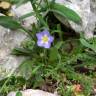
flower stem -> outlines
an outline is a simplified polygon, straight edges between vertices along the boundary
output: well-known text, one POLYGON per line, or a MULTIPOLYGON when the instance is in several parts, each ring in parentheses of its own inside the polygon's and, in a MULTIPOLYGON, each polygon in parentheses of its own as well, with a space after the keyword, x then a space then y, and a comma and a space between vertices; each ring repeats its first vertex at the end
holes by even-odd
POLYGON ((47 64, 47 59, 46 61, 47 57, 47 51, 48 50, 44 49, 44 63, 47 64))
POLYGON ((33 38, 33 36, 31 32, 23 27, 22 26, 22 30, 24 30, 31 38, 32 40, 33 38))
POLYGON ((48 0, 44 0, 45 2, 45 4, 46 2, 49 10, 50 6, 48 0))
POLYGON ((47 24, 39 12, 36 6, 34 6, 36 5, 31 2, 34 12, 36 15, 36 16, 43 25, 47 28, 48 28, 48 25, 47 24))

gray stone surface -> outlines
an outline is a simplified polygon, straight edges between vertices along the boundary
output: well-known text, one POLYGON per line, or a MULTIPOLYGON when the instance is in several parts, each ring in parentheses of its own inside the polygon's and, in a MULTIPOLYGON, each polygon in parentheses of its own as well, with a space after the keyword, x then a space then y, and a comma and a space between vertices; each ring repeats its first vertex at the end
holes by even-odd
POLYGON ((77 32, 84 32, 86 38, 90 38, 93 37, 93 34, 96 22, 96 0, 56 0, 57 3, 63 4, 75 11, 81 18, 82 20, 82 25, 80 26, 74 23, 69 21, 73 29, 77 32))
MULTIPOLYGON (((49 93, 41 90, 37 90, 30 89, 23 91, 21 91, 22 95, 23 96, 57 96, 57 94, 55 94, 49 93)), ((16 92, 12 92, 7 95, 8 96, 16 96, 16 92)))
MULTIPOLYGON (((18 7, 15 6, 17 5, 12 6, 12 11, 16 16, 18 18, 22 16, 31 12, 33 11, 31 10, 33 10, 30 2, 27 3, 22 5, 18 7)), ((31 26, 29 25, 36 22, 36 18, 33 17, 35 16, 31 16, 27 18, 25 18, 23 19, 24 23, 24 27, 28 28, 29 27, 31 26)))
POLYGON ((20 45, 20 41, 21 43, 26 37, 26 35, 21 32, 17 31, 11 31, 8 29, 6 29, 0 26, 0 79, 4 78, 4 77, 8 76, 11 71, 15 70, 16 67, 17 69, 17 63, 19 66, 19 63, 23 60, 21 58, 23 57, 18 57, 20 58, 11 55, 11 52, 13 48, 19 46, 20 45))
MULTIPOLYGON (((10 30, 0 26, 0 79, 2 79, 6 77, 7 76, 9 76, 10 72, 12 73, 19 65, 22 61, 24 58, 25 57, 17 57, 10 54, 12 50, 14 47, 18 47, 22 41, 26 38, 26 34, 23 34, 25 33, 18 31, 20 30, 10 30)), ((27 13, 31 12, 32 10, 31 4, 28 2, 28 3, 21 6, 17 8, 15 7, 17 6, 13 6, 12 9, 12 10, 16 16, 16 17, 20 18, 18 17, 25 15, 27 13)), ((22 26, 27 27, 29 28, 31 23, 32 24, 34 22, 36 22, 36 19, 32 16, 30 17, 29 17, 25 19, 24 19, 23 23, 24 21, 24 25, 22 26)), ((2 15, 1 13, 0 15, 2 15)))

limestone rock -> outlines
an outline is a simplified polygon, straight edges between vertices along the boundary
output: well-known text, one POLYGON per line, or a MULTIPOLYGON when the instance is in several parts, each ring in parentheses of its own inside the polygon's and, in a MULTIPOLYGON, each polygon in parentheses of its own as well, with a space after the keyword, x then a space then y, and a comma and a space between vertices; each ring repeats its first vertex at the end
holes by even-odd
MULTIPOLYGON (((57 94, 54 94, 40 90, 39 90, 27 89, 29 90, 21 91, 22 95, 23 96, 57 96, 57 94)), ((11 92, 6 96, 16 96, 16 92, 11 92)))
MULTIPOLYGON (((6 76, 9 76, 9 73, 17 68, 21 62, 22 62, 24 58, 22 57, 17 57, 10 54, 11 52, 14 47, 18 47, 23 40, 26 39, 26 34, 23 33, 25 32, 21 32, 18 30, 10 30, 0 26, 0 79, 6 78, 6 76)), ((15 7, 17 6, 13 6, 13 9, 12 9, 15 14, 18 20, 19 17, 24 15, 30 12, 32 12, 32 8, 29 2, 17 8, 15 7)), ((25 19, 24 20, 24 28, 25 26, 27 27, 34 22, 36 22, 36 21, 35 17, 31 16, 32 17, 29 17, 25 19)), ((1 13, 0 15, 2 15, 1 13)))
POLYGON ((24 33, 17 31, 11 31, 8 29, 6 29, 0 26, 0 79, 2 79, 9 75, 10 72, 16 69, 19 64, 20 62, 21 64, 21 62, 23 58, 24 57, 16 57, 11 55, 11 52, 13 48, 19 46, 22 41, 26 38, 26 35, 24 33))
POLYGON ((82 21, 82 25, 78 25, 70 21, 69 21, 71 25, 72 28, 77 32, 84 32, 86 38, 90 38, 93 37, 93 34, 96 22, 96 1, 94 0, 56 0, 57 3, 63 4, 69 8, 71 8, 73 10, 81 17, 82 21))
MULTIPOLYGON (((12 6, 12 11, 17 17, 18 18, 24 15, 31 13, 33 11, 32 6, 30 2, 27 2, 27 3, 20 5, 22 6, 16 7, 16 5, 12 6)), ((32 23, 36 23, 36 18, 34 16, 30 16, 28 17, 27 17, 23 19, 23 23, 24 27, 28 28, 28 26, 29 28, 32 23)))

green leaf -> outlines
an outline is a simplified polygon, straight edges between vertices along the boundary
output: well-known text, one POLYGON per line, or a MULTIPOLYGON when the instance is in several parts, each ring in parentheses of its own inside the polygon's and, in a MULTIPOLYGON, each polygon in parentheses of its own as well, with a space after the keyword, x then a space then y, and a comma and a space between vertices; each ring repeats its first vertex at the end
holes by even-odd
POLYGON ((25 19, 26 18, 34 15, 36 13, 32 12, 28 12, 30 13, 27 13, 24 15, 18 18, 21 20, 25 19))
POLYGON ((63 5, 62 5, 55 3, 54 4, 51 8, 50 11, 52 11, 52 12, 57 14, 61 16, 62 18, 62 16, 67 19, 79 24, 81 23, 81 19, 79 15, 75 12, 72 10, 68 8, 63 5))
POLYGON ((5 0, 13 4, 17 5, 17 7, 18 7, 23 4, 29 1, 30 0, 5 0))
POLYGON ((62 46, 63 42, 64 41, 61 41, 56 43, 55 47, 58 49, 62 46))
POLYGON ((35 67, 34 62, 34 60, 29 60, 31 59, 27 60, 26 60, 23 62, 21 64, 18 68, 18 73, 28 80, 29 78, 37 73, 41 66, 42 65, 39 65, 35 67))
POLYGON ((0 25, 7 28, 13 29, 17 29, 22 28, 21 24, 19 23, 11 17, 5 16, 0 16, 0 25))
POLYGON ((93 50, 95 52, 96 52, 96 48, 92 45, 86 41, 86 40, 81 38, 80 41, 82 45, 93 50))
POLYGON ((24 77, 24 78, 29 79, 31 75, 33 68, 32 70, 33 66, 33 61, 31 60, 26 60, 22 62, 18 68, 18 73, 24 77))
POLYGON ((22 93, 20 91, 16 93, 16 96, 22 96, 22 93))
POLYGON ((14 48, 11 53, 12 55, 21 56, 32 56, 30 53, 32 52, 28 50, 23 48, 14 48))
POLYGON ((58 49, 54 48, 52 48, 50 49, 49 60, 52 61, 59 59, 58 58, 58 49))
POLYGON ((30 0, 31 4, 35 4, 36 2, 36 0, 30 0))
POLYGON ((29 1, 30 0, 18 0, 17 4, 17 8, 18 7, 23 4, 29 1))

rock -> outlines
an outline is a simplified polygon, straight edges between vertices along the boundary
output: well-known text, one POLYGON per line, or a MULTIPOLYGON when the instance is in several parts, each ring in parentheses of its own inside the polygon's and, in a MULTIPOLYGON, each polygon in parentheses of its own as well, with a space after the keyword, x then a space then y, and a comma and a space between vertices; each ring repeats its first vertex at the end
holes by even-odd
MULTIPOLYGON (((49 93, 41 90, 37 90, 30 89, 23 91, 21 91, 22 95, 23 96, 57 96, 57 94, 55 94, 49 93)), ((16 96, 16 92, 11 92, 6 96, 16 96)))
MULTIPOLYGON (((7 78, 5 77, 9 76, 9 73, 17 68, 22 61, 23 61, 24 57, 17 57, 10 54, 12 50, 14 47, 18 47, 23 40, 26 39, 26 34, 24 32, 20 32, 20 30, 10 30, 0 26, 0 79, 7 78)), ((17 6, 13 6, 13 9, 12 9, 15 14, 17 17, 18 18, 21 16, 25 15, 27 13, 32 12, 32 8, 29 2, 17 8, 15 7, 17 6)), ((24 20, 24 28, 25 26, 27 27, 34 22, 36 22, 36 21, 35 17, 31 16, 32 17, 29 17, 25 19, 24 20)), ((2 15, 1 13, 0 15, 2 15)))
MULTIPOLYGON (((30 2, 28 2, 18 7, 15 6, 17 5, 12 6, 12 11, 17 17, 18 18, 22 16, 32 12, 33 11, 32 6, 30 2)), ((30 16, 28 17, 23 19, 23 23, 24 27, 28 28, 28 26, 29 28, 32 23, 36 23, 36 18, 34 16, 30 16)))
POLYGON ((16 57, 11 55, 11 52, 13 48, 19 46, 22 41, 26 38, 26 35, 24 33, 17 31, 9 31, 9 29, 6 29, 0 26, 0 79, 2 79, 9 75, 9 73, 17 68, 22 61, 23 59, 23 57, 16 57))
POLYGON ((57 3, 63 4, 69 8, 71 8, 73 10, 81 17, 82 21, 82 25, 78 25, 70 21, 68 22, 72 25, 71 26, 75 31, 81 33, 79 32, 84 32, 86 38, 90 38, 93 37, 93 33, 95 28, 96 20, 96 1, 94 0, 56 0, 57 3))

